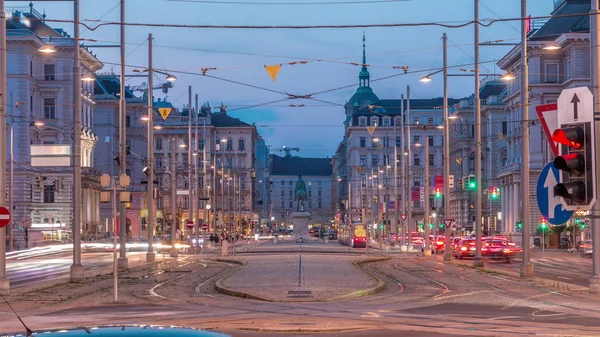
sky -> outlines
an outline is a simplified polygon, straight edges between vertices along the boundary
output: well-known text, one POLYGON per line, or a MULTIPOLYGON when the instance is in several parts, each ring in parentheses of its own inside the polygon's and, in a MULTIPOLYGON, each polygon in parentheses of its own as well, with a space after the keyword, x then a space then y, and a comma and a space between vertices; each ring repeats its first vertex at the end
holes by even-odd
MULTIPOLYGON (((283 146, 299 148, 294 154, 303 157, 332 157, 343 136, 344 104, 356 90, 362 57, 362 34, 366 35, 366 55, 373 89, 380 99, 398 98, 411 85, 411 98, 429 98, 442 96, 442 77, 424 85, 417 80, 429 70, 442 67, 442 33, 448 34, 448 66, 473 63, 473 25, 460 28, 446 28, 433 26, 305 29, 187 28, 126 26, 126 74, 132 74, 133 67, 146 67, 148 62, 147 38, 150 32, 154 38, 153 67, 174 73, 178 79, 166 98, 180 109, 188 103, 188 85, 201 102, 208 102, 214 107, 225 104, 230 115, 249 123, 255 123, 274 154, 283 146), (265 65, 282 65, 275 82, 268 76, 265 65), (312 99, 285 100, 290 95, 311 95, 312 99), (395 66, 408 66, 410 74, 403 75, 395 66), (206 72, 207 76, 201 76, 201 68, 217 68, 206 72)), ((125 22, 171 25, 273 26, 280 25, 345 25, 441 22, 459 24, 473 20, 474 0, 130 0, 125 0, 125 22)), ((120 0, 80 0, 80 17, 83 22, 95 26, 90 20, 120 21, 120 0)), ((518 18, 520 14, 520 0, 480 0, 480 19, 518 18)), ((501 40, 516 44, 520 39, 520 22, 514 21, 480 28, 480 42, 501 40)), ((32 1, 35 9, 46 14, 48 19, 73 20, 73 6, 71 2, 32 1)), ((119 26, 105 25, 92 30, 81 27, 81 38, 98 40, 97 44, 119 44, 119 26)), ((480 47, 481 73, 500 73, 495 63, 509 51, 510 47, 480 47)), ((119 73, 119 48, 90 48, 105 65, 100 73, 110 72, 119 73)), ((449 97, 458 98, 473 94, 473 78, 455 77, 449 80, 449 97)), ((528 0, 528 13, 533 16, 548 15, 553 9, 553 0, 528 0)), ((48 22, 50 26, 73 33, 73 24, 48 22)), ((26 6, 30 2, 8 1, 5 6, 26 6)), ((127 84, 136 85, 146 80, 133 77, 127 84)), ((157 74, 154 84, 164 82, 164 76, 157 74)), ((160 90, 155 90, 155 98, 165 98, 160 90)), ((87 46, 97 42, 83 41, 87 46)))

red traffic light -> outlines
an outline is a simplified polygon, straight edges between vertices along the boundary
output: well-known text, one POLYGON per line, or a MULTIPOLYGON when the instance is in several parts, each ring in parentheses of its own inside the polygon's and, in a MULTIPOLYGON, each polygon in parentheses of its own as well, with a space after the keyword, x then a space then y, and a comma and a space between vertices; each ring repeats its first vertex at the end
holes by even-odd
POLYGON ((585 169, 585 160, 584 156, 578 153, 572 153, 559 156, 554 159, 554 165, 557 169, 565 171, 576 176, 580 176, 584 173, 585 169))
POLYGON ((581 127, 565 127, 567 128, 558 129, 553 132, 552 136, 552 140, 558 143, 572 147, 576 149, 581 148, 584 142, 584 133, 581 127))

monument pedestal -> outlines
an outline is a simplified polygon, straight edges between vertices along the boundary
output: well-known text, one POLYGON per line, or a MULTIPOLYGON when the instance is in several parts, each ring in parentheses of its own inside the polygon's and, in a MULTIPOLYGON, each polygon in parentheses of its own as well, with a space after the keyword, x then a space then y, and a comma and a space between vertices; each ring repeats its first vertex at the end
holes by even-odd
POLYGON ((293 226, 293 235, 292 240, 297 240, 301 238, 304 240, 309 240, 309 234, 310 212, 304 212, 296 211, 291 214, 291 218, 293 226))

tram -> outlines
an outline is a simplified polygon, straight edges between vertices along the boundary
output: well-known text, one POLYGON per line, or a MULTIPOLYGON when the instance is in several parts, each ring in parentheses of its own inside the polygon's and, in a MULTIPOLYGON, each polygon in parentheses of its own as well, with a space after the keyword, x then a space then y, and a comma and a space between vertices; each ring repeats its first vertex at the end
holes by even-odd
POLYGON ((349 224, 350 223, 341 224, 338 229, 338 242, 345 245, 356 248, 366 248, 367 242, 367 235, 366 226, 362 223, 357 222, 349 224))

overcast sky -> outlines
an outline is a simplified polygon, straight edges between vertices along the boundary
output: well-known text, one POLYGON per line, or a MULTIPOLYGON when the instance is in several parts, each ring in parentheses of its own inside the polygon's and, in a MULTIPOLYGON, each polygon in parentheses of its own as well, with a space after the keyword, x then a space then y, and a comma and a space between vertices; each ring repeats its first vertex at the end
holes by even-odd
MULTIPOLYGON (((167 97, 178 108, 188 103, 187 88, 190 84, 194 94, 198 94, 201 102, 210 102, 212 106, 227 105, 231 115, 259 126, 259 132, 274 149, 284 146, 300 148, 300 152, 294 153, 303 157, 325 157, 333 154, 343 134, 344 104, 355 92, 360 67, 351 63, 361 63, 363 30, 366 35, 366 48, 372 87, 379 98, 397 98, 411 85, 412 98, 429 98, 442 96, 441 76, 425 86, 417 80, 425 73, 392 76, 403 72, 393 66, 408 66, 410 72, 441 67, 441 38, 443 31, 448 34, 449 65, 473 63, 473 25, 462 28, 446 28, 425 26, 385 28, 310 29, 302 30, 268 29, 207 29, 152 27, 127 27, 127 65, 147 66, 147 35, 152 32, 154 39, 154 68, 200 74, 202 68, 217 68, 206 73, 212 76, 249 85, 248 86, 193 74, 177 74, 178 80, 167 97), (286 99, 286 94, 305 95, 326 91, 312 97, 325 102, 298 99, 267 105, 263 103, 286 99), (276 81, 272 81, 263 66, 283 64, 276 81), (305 107, 288 107, 304 103, 305 107), (307 63, 287 64, 294 61, 307 63)), ((441 22, 459 24, 473 19, 473 0, 413 0, 405 1, 383 0, 186 0, 180 1, 158 0, 126 0, 126 22, 198 25, 340 25, 441 22), (318 5, 293 5, 293 3, 318 3, 318 5)), ((118 0, 80 0, 81 20, 118 21, 120 16, 118 0)), ((520 16, 520 0, 480 0, 480 18, 516 18, 520 16)), ((519 21, 498 23, 481 29, 481 41, 492 40, 519 41, 519 21)), ((33 1, 35 10, 45 11, 47 18, 73 20, 72 2, 33 1)), ((97 39, 100 43, 119 43, 119 26, 104 26, 92 31, 82 27, 82 38, 97 39)), ((509 49, 505 47, 481 47, 482 72, 499 72, 495 64, 509 49)), ((117 48, 93 48, 98 58, 106 64, 102 72, 119 72, 119 52, 117 48)), ((450 78, 449 89, 451 97, 465 97, 473 92, 473 80, 469 78, 450 78)), ((548 15, 553 7, 553 0, 529 0, 529 15, 548 15)), ((72 25, 64 23, 48 23, 72 34, 72 25)), ((29 2, 9 1, 6 7, 27 5, 29 2)), ((155 83, 164 81, 164 75, 155 77, 155 83)), ((158 89, 154 93, 156 98, 165 97, 158 89)), ((139 84, 142 80, 137 78, 130 84, 139 84)))

